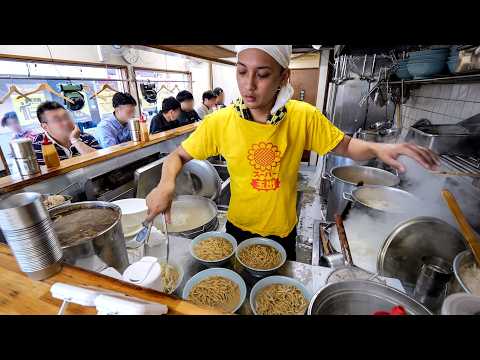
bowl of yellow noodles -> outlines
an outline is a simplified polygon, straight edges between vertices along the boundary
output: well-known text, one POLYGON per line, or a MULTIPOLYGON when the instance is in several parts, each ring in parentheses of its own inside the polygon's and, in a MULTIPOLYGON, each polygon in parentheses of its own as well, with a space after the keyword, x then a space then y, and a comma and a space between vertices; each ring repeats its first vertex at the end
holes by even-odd
POLYGON ((233 255, 237 247, 237 241, 233 236, 227 233, 218 231, 209 231, 211 232, 206 232, 199 235, 190 242, 190 253, 194 259, 208 267, 218 267, 226 263, 233 255))
POLYGON ((236 259, 248 272, 257 277, 264 277, 272 274, 286 262, 287 255, 285 250, 281 244, 273 240, 266 238, 256 237, 245 240, 238 245, 236 251, 236 259))

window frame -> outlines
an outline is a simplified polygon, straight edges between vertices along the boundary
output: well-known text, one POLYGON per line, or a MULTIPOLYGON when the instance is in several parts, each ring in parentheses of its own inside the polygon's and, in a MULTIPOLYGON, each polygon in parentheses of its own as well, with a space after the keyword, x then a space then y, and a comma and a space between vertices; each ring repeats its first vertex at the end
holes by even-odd
MULTIPOLYGON (((143 111, 141 98, 142 94, 139 91, 139 85, 144 81, 137 80, 137 76, 136 71, 139 70, 167 73, 174 73, 187 75, 188 79, 188 91, 193 92, 193 87, 192 74, 190 71, 174 70, 170 70, 148 67, 132 66, 132 71, 134 78, 135 87, 138 103, 140 114, 143 111)), ((151 81, 152 83, 159 82, 167 82, 165 81, 151 81)))

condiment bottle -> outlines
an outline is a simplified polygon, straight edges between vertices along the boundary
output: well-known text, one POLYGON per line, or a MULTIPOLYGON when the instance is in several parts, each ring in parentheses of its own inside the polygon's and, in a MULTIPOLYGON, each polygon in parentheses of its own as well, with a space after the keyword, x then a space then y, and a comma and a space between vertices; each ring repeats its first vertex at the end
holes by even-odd
POLYGON ((44 161, 47 168, 54 168, 60 166, 60 160, 57 152, 55 147, 51 141, 50 141, 46 135, 45 134, 42 144, 42 152, 44 161))
POLYGON ((140 119, 141 135, 141 141, 144 142, 148 142, 149 140, 149 130, 147 124, 147 122, 145 118, 142 113, 142 115, 140 115, 140 119))

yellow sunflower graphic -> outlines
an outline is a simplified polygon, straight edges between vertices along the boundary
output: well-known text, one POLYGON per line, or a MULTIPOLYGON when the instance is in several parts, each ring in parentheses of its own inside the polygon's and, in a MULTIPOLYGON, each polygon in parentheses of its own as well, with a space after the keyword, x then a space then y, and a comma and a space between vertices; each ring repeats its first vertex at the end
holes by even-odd
POLYGON ((263 171, 267 170, 271 170, 279 165, 280 159, 281 159, 280 152, 277 146, 270 143, 260 142, 260 143, 252 145, 253 146, 249 149, 247 158, 249 161, 251 166, 253 166, 255 170, 259 170, 263 171))

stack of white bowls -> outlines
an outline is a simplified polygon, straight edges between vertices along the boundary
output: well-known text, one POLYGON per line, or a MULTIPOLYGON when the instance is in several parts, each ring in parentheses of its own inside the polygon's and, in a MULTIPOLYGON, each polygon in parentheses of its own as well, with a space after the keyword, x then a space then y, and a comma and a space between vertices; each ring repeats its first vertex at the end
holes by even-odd
POLYGON ((111 202, 120 207, 122 215, 121 222, 122 226, 122 230, 126 238, 132 237, 139 233, 143 226, 142 223, 145 220, 148 210, 145 199, 137 198, 130 198, 111 202))
POLYGON ((31 192, 25 192, 16 194, 3 199, 0 203, 0 227, 12 251, 21 270, 27 274, 30 278, 37 280, 41 280, 49 277, 61 270, 62 250, 48 213, 42 203, 40 194, 31 192))

